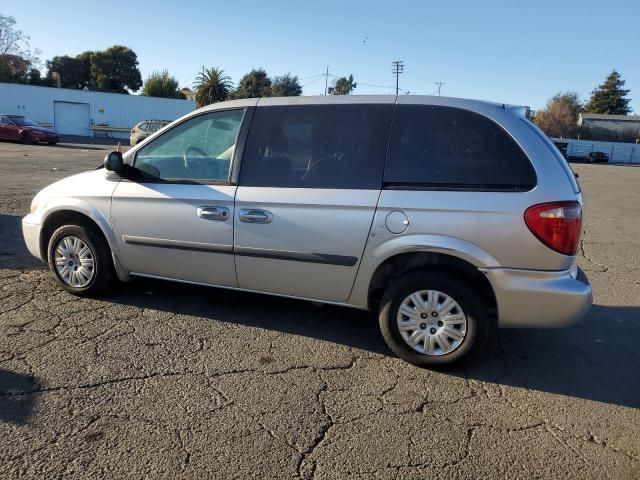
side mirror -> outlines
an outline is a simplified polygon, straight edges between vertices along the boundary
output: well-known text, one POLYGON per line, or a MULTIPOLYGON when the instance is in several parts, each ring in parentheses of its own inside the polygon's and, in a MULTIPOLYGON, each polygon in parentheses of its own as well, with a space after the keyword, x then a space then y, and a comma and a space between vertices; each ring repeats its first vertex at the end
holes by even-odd
POLYGON ((106 170, 111 171, 118 173, 122 172, 124 169, 124 163, 123 158, 121 152, 114 151, 107 154, 104 159, 104 166, 106 170))

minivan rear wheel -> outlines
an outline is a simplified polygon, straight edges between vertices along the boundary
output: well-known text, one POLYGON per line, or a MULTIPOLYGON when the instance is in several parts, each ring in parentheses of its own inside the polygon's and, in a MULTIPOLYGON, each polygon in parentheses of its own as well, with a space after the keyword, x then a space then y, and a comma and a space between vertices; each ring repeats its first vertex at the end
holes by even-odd
POLYGON ((112 285, 115 274, 113 263, 109 246, 103 236, 93 228, 80 225, 64 225, 55 230, 48 243, 48 261, 50 268, 56 279, 67 292, 80 296, 95 296, 107 292, 112 285))
POLYGON ((394 282, 385 292, 379 314, 379 321, 381 332, 389 348, 402 359, 420 367, 430 367, 452 365, 476 354, 482 347, 489 333, 490 324, 486 307, 480 296, 458 277, 449 273, 425 271, 407 273, 394 282))

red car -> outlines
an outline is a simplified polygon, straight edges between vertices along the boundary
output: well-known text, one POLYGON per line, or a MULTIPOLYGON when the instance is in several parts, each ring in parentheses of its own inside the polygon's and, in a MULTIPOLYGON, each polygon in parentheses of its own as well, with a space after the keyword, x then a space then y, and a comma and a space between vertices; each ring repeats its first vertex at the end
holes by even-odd
POLYGON ((21 115, 0 115, 0 139, 19 141, 25 144, 30 144, 40 142, 45 142, 51 145, 55 144, 59 142, 59 137, 56 131, 42 126, 21 115))

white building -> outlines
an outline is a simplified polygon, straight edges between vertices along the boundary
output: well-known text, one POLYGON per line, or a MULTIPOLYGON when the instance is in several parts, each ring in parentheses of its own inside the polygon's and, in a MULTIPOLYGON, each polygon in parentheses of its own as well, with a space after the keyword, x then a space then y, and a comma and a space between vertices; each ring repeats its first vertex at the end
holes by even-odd
POLYGON ((60 135, 107 136, 118 138, 128 138, 130 129, 138 122, 149 119, 174 120, 196 108, 193 100, 171 99, 122 94, 16 84, 0 83, 0 113, 22 115, 38 123, 55 128, 60 135))

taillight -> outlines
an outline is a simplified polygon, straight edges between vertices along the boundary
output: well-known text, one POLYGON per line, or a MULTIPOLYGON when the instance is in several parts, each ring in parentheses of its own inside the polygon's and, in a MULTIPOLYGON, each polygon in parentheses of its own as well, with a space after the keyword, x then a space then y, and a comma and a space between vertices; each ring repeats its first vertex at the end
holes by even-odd
POLYGON ((529 207, 524 214, 525 223, 532 233, 544 244, 555 251, 565 255, 572 256, 576 253, 581 232, 582 214, 581 205, 575 201, 564 201, 539 204, 529 207))

